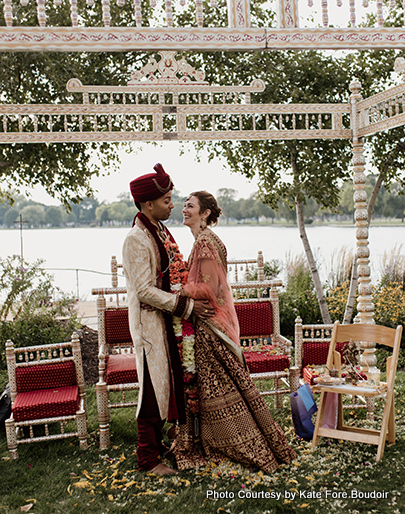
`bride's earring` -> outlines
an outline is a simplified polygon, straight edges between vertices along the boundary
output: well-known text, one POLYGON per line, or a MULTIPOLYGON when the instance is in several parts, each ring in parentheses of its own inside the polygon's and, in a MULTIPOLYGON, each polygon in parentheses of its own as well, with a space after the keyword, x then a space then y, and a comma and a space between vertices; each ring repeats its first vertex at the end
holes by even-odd
POLYGON ((201 218, 200 227, 203 231, 207 226, 207 222, 206 224, 205 218, 201 218))

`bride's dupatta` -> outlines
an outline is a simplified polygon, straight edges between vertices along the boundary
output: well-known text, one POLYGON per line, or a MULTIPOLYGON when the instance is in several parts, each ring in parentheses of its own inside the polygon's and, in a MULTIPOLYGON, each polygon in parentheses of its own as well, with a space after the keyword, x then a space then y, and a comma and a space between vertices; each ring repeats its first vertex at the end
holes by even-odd
POLYGON ((227 280, 225 248, 221 249, 218 238, 210 231, 203 231, 198 234, 189 259, 189 269, 188 282, 184 287, 185 293, 195 299, 207 299, 216 310, 216 315, 205 322, 208 327, 238 358, 245 367, 245 362, 239 340, 239 325, 234 306, 231 290, 227 280))

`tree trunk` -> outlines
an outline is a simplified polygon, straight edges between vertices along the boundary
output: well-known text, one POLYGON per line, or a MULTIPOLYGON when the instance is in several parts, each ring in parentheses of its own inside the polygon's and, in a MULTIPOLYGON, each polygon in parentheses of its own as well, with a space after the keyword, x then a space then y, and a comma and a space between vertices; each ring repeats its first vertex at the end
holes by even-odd
POLYGON ((305 227, 303 212, 303 206, 301 201, 297 199, 296 201, 297 217, 297 222, 301 239, 302 240, 305 252, 310 268, 317 296, 322 318, 324 324, 330 324, 331 322, 325 295, 323 290, 315 260, 310 246, 305 227))
MULTIPOLYGON (((357 288, 358 279, 357 266, 357 259, 355 255, 353 262, 350 285, 347 302, 346 304, 343 322, 343 324, 350 324, 352 318, 355 299, 357 288)), ((367 210, 368 220, 368 225, 370 225, 372 215, 377 197, 387 171, 387 168, 379 174, 368 204, 367 210)))

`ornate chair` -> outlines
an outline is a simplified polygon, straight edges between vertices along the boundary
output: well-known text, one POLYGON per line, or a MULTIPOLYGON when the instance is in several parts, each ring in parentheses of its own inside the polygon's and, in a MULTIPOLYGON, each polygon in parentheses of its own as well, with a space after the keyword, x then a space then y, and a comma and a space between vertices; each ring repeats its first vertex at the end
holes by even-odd
POLYGON ((338 343, 357 342, 371 342, 386 346, 392 349, 392 354, 387 360, 387 383, 371 384, 364 380, 364 386, 358 381, 356 385, 343 383, 338 385, 320 385, 316 387, 321 394, 312 443, 312 447, 316 447, 319 441, 319 437, 335 438, 349 441, 360 442, 377 445, 378 449, 376 458, 377 462, 382 458, 384 452, 386 439, 390 444, 395 444, 395 417, 394 388, 402 331, 402 325, 395 329, 371 324, 363 324, 341 325, 337 320, 333 328, 326 366, 330 368, 334 367, 339 370, 339 377, 341 377, 341 354, 336 350, 338 343), (350 425, 344 425, 343 416, 343 405, 342 396, 360 393, 372 399, 381 399, 384 403, 384 410, 380 428, 372 430, 350 425), (338 394, 337 424, 336 428, 327 428, 322 426, 324 412, 329 397, 328 392, 338 394))
POLYGON ((228 270, 229 278, 232 283, 236 283, 249 281, 251 274, 257 274, 257 281, 264 281, 264 260, 263 256, 262 251, 259 251, 256 259, 232 259, 227 262, 228 266, 228 270), (242 280, 240 280, 240 274, 242 274, 242 280))
MULTIPOLYGON (((298 368, 303 379, 311 385, 314 385, 314 379, 317 375, 314 371, 314 367, 319 366, 325 366, 329 349, 333 324, 303 325, 300 316, 295 319, 295 363, 298 368)), ((341 344, 340 349, 344 346, 341 344)))
MULTIPOLYGON (((295 319, 295 363, 299 370, 301 378, 313 387, 315 384, 315 379, 322 373, 327 372, 326 365, 331 339, 333 324, 325 324, 303 325, 300 316, 295 319)), ((367 417, 373 420, 374 403, 372 398, 364 398, 360 395, 355 395, 350 403, 345 403, 344 408, 351 409, 367 408, 367 417)), ((336 349, 342 356, 345 343, 341 342, 336 345, 336 349)), ((366 376, 359 366, 358 371, 361 376, 366 380, 366 376)), ((343 375, 345 375, 344 365, 343 367, 343 375)))
POLYGON ((267 281, 254 281, 242 283, 232 283, 231 287, 235 297, 235 307, 240 327, 240 338, 246 361, 252 378, 259 381, 259 388, 262 395, 275 395, 275 407, 283 407, 283 394, 289 394, 297 390, 299 386, 298 368, 294 367, 291 358, 291 342, 280 334, 278 287, 282 285, 281 280, 269 280, 267 281), (263 388, 263 380, 273 380, 274 388, 264 391, 263 388), (261 297, 270 290, 269 297, 261 297))
POLYGON ((136 368, 136 359, 133 350, 133 345, 128 323, 128 308, 124 306, 107 307, 105 295, 113 295, 126 294, 126 288, 105 288, 92 290, 92 295, 98 295, 97 302, 98 333, 99 349, 99 379, 96 385, 97 407, 100 432, 100 449, 108 448, 110 441, 109 429, 110 409, 137 406, 137 400, 126 398, 126 392, 138 390, 139 386, 136 368), (121 402, 110 402, 110 392, 121 392, 121 402))
POLYGON ((11 457, 17 460, 18 456, 17 445, 24 443, 39 442, 77 436, 82 449, 87 449, 87 426, 86 403, 83 372, 79 337, 74 333, 70 342, 27 347, 15 347, 11 341, 6 342, 6 356, 12 405, 12 413, 10 418, 5 421, 7 442, 11 457), (76 420, 78 431, 65 433, 65 424, 70 420, 76 420), (60 433, 50 433, 48 425, 60 423, 60 433), (34 427, 44 424, 44 435, 34 434, 34 427), (29 436, 24 436, 24 427, 29 427, 29 436))

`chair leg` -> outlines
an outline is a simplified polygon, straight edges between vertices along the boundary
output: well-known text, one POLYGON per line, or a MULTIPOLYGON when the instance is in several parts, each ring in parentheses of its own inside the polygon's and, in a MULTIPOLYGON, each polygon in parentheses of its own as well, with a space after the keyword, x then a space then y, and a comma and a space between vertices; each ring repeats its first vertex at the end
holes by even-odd
POLYGON ((291 394, 297 391, 298 391, 300 385, 299 381, 300 377, 300 370, 298 366, 291 366, 289 370, 290 393, 291 394))
POLYGON ((396 441, 395 434, 395 400, 393 395, 391 407, 389 415, 388 425, 388 429, 387 442, 391 444, 395 444, 395 439, 396 441))
POLYGON ((87 417, 85 409, 81 409, 76 415, 77 426, 78 430, 79 444, 80 448, 84 450, 88 448, 87 433, 87 417))
POLYGON ((374 419, 374 402, 375 404, 374 398, 370 397, 368 397, 366 398, 367 408, 367 420, 369 421, 373 421, 374 419))
POLYGON ((311 447, 314 448, 318 445, 319 439, 318 433, 319 429, 322 425, 322 423, 325 407, 326 392, 321 392, 321 396, 320 398, 318 410, 313 436, 312 443, 311 447))
MULTIPOLYGON (((275 408, 283 408, 283 398, 282 393, 276 393, 275 396, 275 400, 274 404, 275 408)), ((280 390, 282 387, 282 382, 280 378, 275 378, 274 381, 275 391, 280 390)))
POLYGON ((5 421, 7 443, 9 451, 11 458, 16 459, 18 459, 17 442, 16 428, 15 423, 13 418, 10 418, 5 421))
POLYGON ((393 394, 388 392, 384 409, 383 415, 380 432, 380 437, 379 441, 376 461, 378 462, 383 456, 385 448, 385 444, 387 439, 387 427, 389 430, 390 423, 392 423, 391 416, 393 416, 394 412, 393 408, 394 402, 393 394))
POLYGON ((97 405, 98 417, 100 433, 100 449, 104 449, 108 448, 110 444, 109 429, 109 415, 108 398, 107 383, 97 383, 96 386, 96 391, 97 405))

